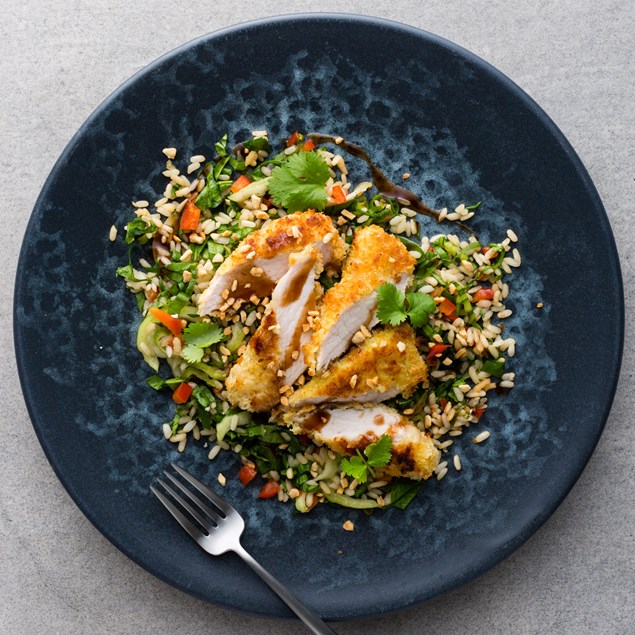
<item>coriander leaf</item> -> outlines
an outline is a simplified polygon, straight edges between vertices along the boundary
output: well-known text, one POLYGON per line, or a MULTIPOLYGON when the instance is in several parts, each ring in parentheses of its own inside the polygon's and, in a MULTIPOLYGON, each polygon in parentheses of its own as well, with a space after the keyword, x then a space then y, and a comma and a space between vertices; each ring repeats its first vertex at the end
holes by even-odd
POLYGON ((401 509, 405 509, 414 498, 421 487, 421 482, 407 479, 397 479, 394 483, 391 489, 391 506, 401 509))
POLYGON ((365 448, 364 453, 367 458, 368 465, 372 467, 382 467, 388 464, 391 458, 391 452, 392 444, 391 439, 386 433, 376 442, 371 444, 365 448))
POLYGON ((183 333, 183 337, 186 343, 193 346, 204 348, 219 342, 223 339, 223 334, 218 324, 214 324, 205 322, 193 322, 186 327, 183 333))
POLYGON ((302 152, 290 156, 286 162, 272 171, 269 187, 270 194, 275 202, 292 212, 305 210, 310 208, 320 210, 324 209, 327 198, 325 185, 330 175, 326 162, 315 152, 302 152))
POLYGON ((426 323, 428 316, 434 312, 436 307, 436 304, 433 298, 429 294, 418 292, 407 293, 406 297, 408 304, 408 317, 412 325, 417 328, 421 327, 426 323))
POLYGON ((196 363, 201 361, 203 357, 204 353, 203 349, 193 345, 189 344, 182 349, 182 355, 185 360, 189 363, 196 363))
POLYGON ((213 209, 220 205, 222 201, 222 197, 219 185, 216 181, 213 170, 208 173, 206 184, 201 191, 196 199, 196 206, 202 210, 213 209))
POLYGON ((350 460, 346 458, 342 459, 341 464, 343 472, 356 479, 361 483, 365 483, 367 479, 368 467, 364 459, 359 456, 353 456, 350 460))
POLYGON ((161 390, 165 385, 165 381, 159 375, 155 374, 146 379, 146 383, 155 390, 161 390))
POLYGON ((377 290, 378 299, 377 312, 377 317, 381 323, 395 326, 402 323, 408 315, 404 309, 405 294, 394 285, 389 283, 384 283, 377 290))

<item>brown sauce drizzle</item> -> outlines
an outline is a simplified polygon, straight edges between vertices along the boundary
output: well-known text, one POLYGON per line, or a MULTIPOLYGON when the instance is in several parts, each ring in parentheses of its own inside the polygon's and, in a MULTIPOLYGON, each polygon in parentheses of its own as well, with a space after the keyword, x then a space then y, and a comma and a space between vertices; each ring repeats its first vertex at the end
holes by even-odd
POLYGON ((309 416, 302 424, 303 430, 307 432, 316 432, 321 430, 331 418, 331 414, 323 410, 317 410, 309 416))
MULTIPOLYGON (((410 190, 394 183, 375 165, 365 150, 359 145, 343 140, 338 146, 350 154, 364 161, 370 168, 373 182, 380 194, 388 199, 402 199, 408 202, 406 206, 420 213, 433 218, 439 222, 440 212, 431 208, 424 203, 410 190)), ((311 133, 306 136, 316 144, 335 143, 335 137, 316 133, 311 133)), ((450 221, 470 234, 474 234, 473 230, 459 221, 450 221)))
POLYGON ((315 259, 309 258, 304 263, 292 280, 281 299, 281 306, 284 307, 298 300, 309 276, 315 265, 315 259))

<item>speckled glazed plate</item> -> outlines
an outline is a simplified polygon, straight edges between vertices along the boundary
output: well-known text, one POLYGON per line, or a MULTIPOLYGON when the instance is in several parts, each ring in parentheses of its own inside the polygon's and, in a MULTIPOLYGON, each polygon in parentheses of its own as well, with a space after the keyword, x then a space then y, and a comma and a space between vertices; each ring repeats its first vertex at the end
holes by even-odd
MULTIPOLYGON (((148 485, 172 459, 212 482, 219 470, 230 476, 224 494, 246 517, 245 546, 299 596, 328 620, 376 615, 422 602, 471 580, 511 553, 549 517, 583 470, 607 419, 619 371, 623 334, 623 298, 617 253, 605 212, 585 169, 567 141, 540 108, 506 77, 464 49, 425 32, 395 23, 362 17, 319 14, 283 17, 241 25, 203 37, 159 59, 114 92, 83 125, 54 167, 34 208, 21 252, 15 292, 15 344, 23 390, 35 430, 59 478, 83 512, 108 539, 141 566, 180 589, 224 606, 272 616, 289 616, 286 608, 235 556, 207 557, 172 521, 148 491, 148 485), (176 145, 188 156, 203 152, 226 130, 236 140, 252 129, 268 129, 275 140, 296 129, 339 134, 364 146, 390 177, 411 171, 410 187, 434 207, 484 200, 472 226, 487 240, 501 240, 510 226, 518 233, 525 264, 514 276, 508 332, 519 340, 513 365, 518 385, 509 395, 496 397, 481 426, 493 434, 486 444, 474 446, 471 433, 456 442, 464 471, 427 484, 406 511, 392 509, 370 515, 324 505, 307 515, 294 515, 290 506, 255 499, 255 490, 237 482, 235 457, 225 456, 210 464, 203 449, 191 443, 182 457, 162 438, 160 424, 172 417, 172 403, 144 385, 148 372, 133 344, 138 316, 135 302, 113 271, 126 260, 126 246, 108 241, 110 225, 124 226, 133 196, 155 200, 163 188, 161 148, 176 145), (352 517, 356 531, 343 532, 342 523, 352 517)), ((440 227, 424 218, 423 231, 438 234, 440 227)), ((363 179, 364 166, 350 164, 363 179)))

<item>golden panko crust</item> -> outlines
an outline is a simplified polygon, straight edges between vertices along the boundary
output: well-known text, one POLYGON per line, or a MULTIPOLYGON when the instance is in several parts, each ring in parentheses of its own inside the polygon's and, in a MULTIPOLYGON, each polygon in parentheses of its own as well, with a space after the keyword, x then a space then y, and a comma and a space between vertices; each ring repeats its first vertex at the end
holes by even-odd
POLYGON ((327 370, 296 390, 289 398, 289 406, 294 407, 303 401, 325 397, 322 401, 326 402, 338 399, 354 401, 363 395, 372 392, 378 395, 377 401, 381 401, 381 394, 393 388, 397 389, 398 393, 408 397, 418 384, 427 380, 427 366, 417 350, 414 331, 407 324, 396 327, 388 327, 377 332, 339 359, 334 361, 327 370))

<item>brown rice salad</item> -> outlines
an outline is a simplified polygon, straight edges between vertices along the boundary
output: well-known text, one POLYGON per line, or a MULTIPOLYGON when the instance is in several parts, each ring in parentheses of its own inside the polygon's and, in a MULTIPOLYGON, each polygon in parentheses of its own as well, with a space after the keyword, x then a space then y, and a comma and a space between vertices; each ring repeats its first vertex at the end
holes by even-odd
MULTIPOLYGON (((226 450, 237 454, 236 475, 218 475, 220 485, 237 476, 245 486, 260 475, 259 497, 294 501, 296 509, 304 513, 322 501, 361 509, 394 506, 404 509, 429 475, 441 481, 450 470, 461 471, 461 459, 453 443, 484 416, 491 389, 513 389, 515 374, 506 368, 517 347, 513 338, 505 337, 504 320, 512 314, 504 305, 510 291, 504 276, 522 263, 511 228, 500 243, 483 244, 473 235, 442 234, 420 237, 416 214, 408 200, 371 191, 372 183, 351 184, 338 137, 333 146, 318 146, 296 131, 275 154, 265 131, 259 131, 230 151, 226 134, 207 156, 197 155, 178 163, 176 148, 164 148, 166 188, 155 202, 133 201, 134 216, 123 229, 126 244, 142 246, 128 264, 116 270, 136 297, 141 316, 136 346, 155 373, 146 382, 156 390, 169 390, 176 404, 175 417, 161 427, 164 438, 183 452, 192 439, 212 460, 226 450), (360 269, 374 275, 374 302, 348 342, 320 367, 320 352, 309 351, 316 332, 328 322, 325 307, 352 276, 357 240, 381 231, 380 243, 403 250, 405 276, 382 281, 379 264, 360 269), (275 403, 266 400, 261 408, 231 393, 237 384, 248 391, 239 372, 267 334, 281 341, 280 324, 266 325, 281 309, 279 288, 295 269, 302 269, 313 298, 306 306, 303 345, 297 344, 288 365, 301 361, 299 375, 287 384, 289 367, 254 360, 247 370, 264 385, 270 372, 275 403), (277 277, 266 270, 269 255, 259 250, 276 242, 268 235, 284 221, 289 240, 301 241, 302 219, 313 222, 315 215, 335 228, 316 242, 290 249, 284 270, 277 277), (366 413, 372 414, 379 431, 360 433, 342 445, 324 426, 353 420, 364 427, 366 413), (387 359, 414 354, 421 370, 415 379, 391 377, 387 359), (235 274, 217 300, 210 301, 221 275, 235 274), (430 444, 425 468, 419 468, 416 444, 430 444), (400 435, 415 431, 404 454, 400 435), (244 267, 243 257, 263 266, 244 267), (258 276, 270 285, 252 284, 258 276)), ((440 210, 438 220, 464 222, 473 216, 478 205, 460 205, 452 211, 440 210)), ((472 435, 474 443, 484 442, 491 434, 484 430, 472 435)), ((117 240, 117 228, 111 227, 110 240, 117 240)), ((356 289, 368 281, 355 279, 356 289)))

